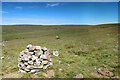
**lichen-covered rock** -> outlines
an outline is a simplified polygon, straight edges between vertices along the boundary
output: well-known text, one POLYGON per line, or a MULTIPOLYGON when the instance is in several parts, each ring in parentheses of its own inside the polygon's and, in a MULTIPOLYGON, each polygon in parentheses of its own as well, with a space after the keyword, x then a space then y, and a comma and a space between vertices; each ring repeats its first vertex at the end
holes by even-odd
POLYGON ((41 46, 32 46, 30 43, 27 47, 27 49, 26 49, 21 52, 20 53, 18 60, 18 63, 19 71, 25 73, 35 73, 39 72, 43 70, 46 70, 51 64, 52 66, 52 61, 50 55, 50 51, 46 50, 48 49, 44 47, 42 49, 41 46))

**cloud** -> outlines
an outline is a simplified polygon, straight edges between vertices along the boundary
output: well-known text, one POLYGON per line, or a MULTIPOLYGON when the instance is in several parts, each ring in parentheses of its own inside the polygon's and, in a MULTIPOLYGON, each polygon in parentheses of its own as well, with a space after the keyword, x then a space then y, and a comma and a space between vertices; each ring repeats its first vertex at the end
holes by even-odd
POLYGON ((0 11, 0 13, 9 13, 5 11, 4 11, 0 11))
POLYGON ((47 25, 56 24, 67 22, 69 20, 65 19, 61 18, 62 19, 58 18, 60 19, 52 18, 23 18, 25 17, 18 18, 20 17, 12 18, 7 18, 3 17, 2 20, 3 24, 6 24, 4 25, 9 24, 39 24, 43 25, 43 24, 47 25))
POLYGON ((24 7, 15 7, 18 9, 22 9, 24 7))
POLYGON ((53 4, 47 4, 46 8, 47 7, 50 7, 59 6, 59 3, 55 3, 53 4))

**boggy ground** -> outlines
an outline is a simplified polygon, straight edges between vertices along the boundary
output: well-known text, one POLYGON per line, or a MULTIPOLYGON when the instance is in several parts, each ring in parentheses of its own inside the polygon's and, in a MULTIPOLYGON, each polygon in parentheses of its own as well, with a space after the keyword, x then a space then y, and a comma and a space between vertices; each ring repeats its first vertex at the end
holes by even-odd
POLYGON ((103 66, 107 68, 107 70, 108 70, 114 73, 114 77, 115 79, 118 75, 118 29, 117 25, 113 24, 109 25, 88 26, 35 26, 31 25, 21 26, 3 26, 3 40, 4 44, 3 51, 3 56, 5 57, 3 60, 2 71, 1 76, 5 77, 30 78, 39 78, 48 77, 48 71, 51 70, 55 73, 50 77, 54 78, 72 78, 77 74, 81 74, 86 78, 99 78, 106 77, 107 79, 107 76, 98 75, 96 70, 95 67, 99 67, 103 66), (56 57, 51 54, 51 56, 53 60, 53 65, 51 66, 46 70, 37 74, 20 73, 19 74, 17 65, 18 63, 18 57, 21 51, 25 49, 28 44, 33 44, 31 45, 46 47, 49 49, 54 50, 58 50, 60 55, 56 57), (60 39, 56 39, 56 35, 60 37, 60 39))

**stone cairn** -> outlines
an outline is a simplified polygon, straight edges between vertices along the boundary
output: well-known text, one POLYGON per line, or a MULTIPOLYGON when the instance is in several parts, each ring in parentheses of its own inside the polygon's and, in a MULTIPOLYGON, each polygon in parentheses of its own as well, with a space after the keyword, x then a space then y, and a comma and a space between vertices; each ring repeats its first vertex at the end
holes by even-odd
POLYGON ((46 50, 48 49, 44 47, 42 48, 39 46, 32 46, 30 43, 27 47, 27 49, 23 50, 20 54, 18 59, 18 63, 19 71, 25 73, 35 73, 39 72, 43 70, 46 70, 51 64, 52 66, 52 61, 50 57, 50 53, 52 53, 48 50, 46 50))

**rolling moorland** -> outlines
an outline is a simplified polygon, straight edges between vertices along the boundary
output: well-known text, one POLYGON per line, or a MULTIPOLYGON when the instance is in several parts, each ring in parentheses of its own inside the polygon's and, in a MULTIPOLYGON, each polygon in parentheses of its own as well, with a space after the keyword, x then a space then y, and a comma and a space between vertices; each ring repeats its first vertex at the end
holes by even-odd
POLYGON ((114 75, 113 78, 117 78, 118 76, 118 25, 116 24, 105 24, 103 25, 90 26, 86 25, 66 25, 61 25, 47 26, 37 25, 10 25, 2 26, 2 40, 4 43, 2 56, 4 56, 4 58, 2 61, 2 71, 0 75, 1 76, 11 78, 45 78, 48 70, 54 70, 55 74, 55 75, 50 78, 72 78, 77 74, 81 74, 86 78, 109 78, 108 76, 98 75, 97 72, 96 67, 102 67, 100 66, 106 67, 107 70, 113 72, 114 75), (21 51, 25 49, 28 44, 31 44, 36 46, 47 47, 47 48, 52 50, 56 50, 60 53, 58 57, 54 56, 51 53, 51 57, 53 60, 53 65, 48 68, 48 69, 36 74, 20 73, 18 71, 18 57, 21 51), (59 36, 59 39, 56 39, 56 36, 59 36))

